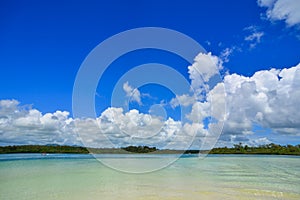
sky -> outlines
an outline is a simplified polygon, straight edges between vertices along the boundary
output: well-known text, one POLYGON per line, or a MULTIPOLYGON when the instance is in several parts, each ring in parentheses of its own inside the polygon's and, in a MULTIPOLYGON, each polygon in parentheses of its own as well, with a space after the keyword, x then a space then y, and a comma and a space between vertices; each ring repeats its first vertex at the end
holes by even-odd
POLYGON ((153 145, 162 148, 209 148, 217 142, 217 146, 229 146, 239 142, 250 145, 259 145, 273 142, 281 144, 300 144, 300 116, 297 110, 300 97, 300 55, 300 2, 292 0, 254 0, 234 1, 205 0, 167 1, 158 0, 150 1, 123 1, 119 0, 101 1, 26 1, 2 0, 0 6, 0 145, 23 144, 59 144, 97 146, 153 145), (174 30, 189 36, 202 45, 206 52, 195 55, 194 61, 190 62, 172 53, 156 49, 145 49, 137 50, 121 56, 108 67, 99 82, 95 96, 95 108, 97 115, 95 119, 80 119, 75 116, 72 109, 72 100, 73 88, 77 73, 85 59, 94 48, 109 37, 124 31, 142 27, 160 27, 174 30), (133 80, 121 78, 135 67, 146 63, 160 63, 175 69, 185 77, 194 90, 175 95, 170 89, 157 84, 137 86, 133 80), (117 83, 120 83, 120 103, 111 106, 112 95, 117 83), (211 86, 211 80, 219 73, 222 80, 218 84, 211 86), (217 68, 219 72, 207 70, 217 68), (201 76, 195 72, 200 70, 201 76))

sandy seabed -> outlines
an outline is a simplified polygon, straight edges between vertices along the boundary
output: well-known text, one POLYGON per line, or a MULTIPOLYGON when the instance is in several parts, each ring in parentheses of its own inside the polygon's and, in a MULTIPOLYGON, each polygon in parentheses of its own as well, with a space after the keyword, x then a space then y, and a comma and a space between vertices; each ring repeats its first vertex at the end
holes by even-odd
MULTIPOLYGON (((170 166, 156 172, 140 174, 130 174, 121 172, 108 168, 95 159, 42 159, 10 160, 0 161, 0 199, 41 199, 45 200, 50 199, 59 199, 63 200, 80 199, 105 199, 142 200, 166 199, 170 200, 187 199, 229 199, 300 199, 300 175, 299 171, 300 167, 300 158, 296 157, 282 156, 213 156, 200 160, 196 157, 184 158, 180 159, 170 166)), ((119 162, 126 162, 126 158, 122 158, 119 162)))

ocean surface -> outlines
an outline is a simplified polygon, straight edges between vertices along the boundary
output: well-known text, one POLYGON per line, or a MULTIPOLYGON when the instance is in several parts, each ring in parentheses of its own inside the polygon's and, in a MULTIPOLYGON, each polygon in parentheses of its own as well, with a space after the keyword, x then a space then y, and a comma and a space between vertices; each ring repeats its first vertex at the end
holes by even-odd
MULTIPOLYGON (((43 200, 54 199, 120 199, 129 200, 141 199, 146 200, 153 199, 188 199, 192 200, 207 199, 300 199, 300 157, 292 156, 258 155, 210 155, 205 158, 201 159, 194 155, 185 155, 172 164, 160 170, 149 173, 134 174, 121 172, 106 166, 90 155, 58 154, 5 154, 0 156, 0 200, 17 199, 43 200)), ((152 158, 154 163, 158 159, 167 159, 169 155, 159 155, 155 158, 146 155, 134 158, 127 155, 100 155, 101 160, 112 159, 122 165, 135 160, 139 162, 139 167, 147 167, 152 158)))

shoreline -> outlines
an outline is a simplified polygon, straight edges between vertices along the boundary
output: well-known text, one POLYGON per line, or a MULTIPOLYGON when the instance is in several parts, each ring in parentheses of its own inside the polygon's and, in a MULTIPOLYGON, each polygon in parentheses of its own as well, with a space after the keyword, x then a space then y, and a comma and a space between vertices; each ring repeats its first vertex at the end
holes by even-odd
POLYGON ((148 147, 138 147, 143 150, 139 152, 135 148, 134 152, 126 151, 125 148, 90 148, 74 146, 47 145, 26 145, 4 146, 0 146, 0 154, 28 153, 53 154, 53 153, 70 154, 129 154, 149 154, 153 155, 162 154, 203 154, 236 155, 285 155, 300 156, 300 145, 291 146, 291 145, 283 146, 272 144, 262 147, 244 147, 240 146, 231 148, 224 147, 218 148, 214 148, 210 150, 184 150, 162 149, 157 149, 150 151, 152 149, 148 147))

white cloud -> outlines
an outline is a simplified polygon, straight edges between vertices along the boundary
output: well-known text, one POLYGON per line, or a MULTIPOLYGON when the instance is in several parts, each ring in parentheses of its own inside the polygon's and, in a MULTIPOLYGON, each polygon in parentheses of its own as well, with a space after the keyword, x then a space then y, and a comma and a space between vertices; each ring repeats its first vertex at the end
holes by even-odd
POLYGON ((208 102, 195 102, 192 107, 191 113, 187 115, 187 118, 191 120, 192 122, 197 123, 202 123, 203 120, 207 117, 209 117, 210 113, 210 103, 208 102))
POLYGON ((190 94, 186 94, 178 95, 170 101, 170 105, 174 108, 180 105, 184 107, 188 107, 193 105, 198 102, 206 100, 206 94, 215 87, 215 86, 221 79, 219 74, 219 70, 223 69, 223 61, 219 57, 215 56, 210 53, 204 54, 206 53, 200 53, 194 58, 194 63, 190 66, 188 66, 188 71, 191 82, 191 89, 190 94))
MULTIPOLYGON (((176 121, 170 118, 164 121, 160 118, 147 114, 143 114, 136 110, 131 110, 125 113, 122 108, 109 108, 103 112, 100 117, 96 119, 98 126, 94 125, 89 125, 88 128, 95 127, 88 131, 92 134, 87 134, 85 126, 78 131, 80 136, 84 139, 86 146, 96 146, 117 147, 131 145, 144 145, 155 146, 159 148, 168 148, 173 149, 188 148, 193 136, 190 134, 186 134, 182 129, 182 124, 180 121, 176 121)), ((77 121, 81 123, 80 127, 85 124, 83 121, 77 121)))
POLYGON ((280 70, 271 69, 256 72, 252 77, 246 77, 235 74, 227 75, 224 80, 226 91, 227 111, 227 115, 224 131, 225 134, 233 134, 231 133, 242 134, 251 133, 252 129, 253 123, 257 123, 264 127, 269 128, 278 133, 300 135, 300 115, 297 109, 300 97, 300 87, 298 83, 300 72, 300 63, 297 66, 280 70))
POLYGON ((1 113, 5 112, 7 110, 12 110, 10 109, 14 110, 19 104, 19 102, 18 101, 13 99, 14 100, 2 100, 0 101, 1 113))
POLYGON ((176 95, 176 97, 172 99, 171 98, 170 105, 174 108, 178 106, 182 106, 187 107, 194 104, 196 100, 197 99, 193 96, 191 96, 187 94, 182 94, 184 95, 176 95))
POLYGON ((62 144, 79 144, 79 141, 75 134, 73 134, 73 128, 69 125, 72 123, 73 119, 69 117, 69 113, 65 111, 57 111, 54 113, 47 113, 44 115, 39 111, 35 109, 28 107, 19 106, 19 102, 15 100, 1 100, 0 103, 0 122, 0 138, 1 144, 49 144, 53 143, 62 144))
MULTIPOLYGON (((200 94, 202 98, 195 97, 190 94, 183 94, 174 99, 169 103, 175 107, 180 104, 185 107, 190 107, 186 122, 176 121, 170 117, 166 120, 156 116, 141 113, 137 110, 130 110, 126 112, 121 108, 107 108, 97 119, 72 119, 67 111, 59 111, 44 114, 30 106, 21 106, 17 100, 0 100, 0 145, 19 144, 45 144, 54 143, 58 144, 81 145, 82 139, 87 147, 111 147, 133 145, 148 145, 163 148, 187 148, 193 141, 193 149, 201 146, 209 148, 213 146, 225 120, 223 133, 218 144, 223 144, 243 142, 250 145, 267 143, 271 140, 266 137, 255 136, 253 129, 254 124, 273 131, 280 135, 300 136, 300 112, 298 111, 300 95, 300 64, 291 68, 263 70, 256 72, 253 76, 249 77, 236 74, 226 75, 223 83, 209 84, 221 66, 221 62, 219 58, 210 54, 199 54, 196 58, 194 64, 188 67, 194 91, 202 91, 203 83, 207 93, 200 94), (209 118, 214 119, 209 123, 202 122, 209 118)), ((140 102, 140 95, 126 82, 123 87, 128 94, 134 94, 136 102, 140 102)))
POLYGON ((265 137, 261 137, 263 138, 259 138, 250 140, 249 139, 248 146, 257 146, 264 145, 272 143, 272 141, 271 141, 267 138, 265 137))
POLYGON ((237 144, 241 142, 243 145, 254 146, 266 145, 267 144, 273 143, 274 142, 270 140, 266 137, 258 137, 254 139, 248 138, 246 136, 240 135, 229 135, 226 139, 223 140, 219 140, 216 146, 224 147, 225 146, 232 146, 233 144, 237 144))
POLYGON ((129 101, 134 101, 138 103, 140 105, 142 105, 141 99, 141 95, 140 91, 136 88, 134 88, 131 86, 130 86, 128 82, 125 82, 123 85, 123 90, 125 91, 127 98, 128 96, 129 101))
MULTIPOLYGON (((218 57, 211 54, 212 53, 203 54, 205 53, 200 53, 195 57, 193 65, 188 67, 190 76, 191 81, 192 79, 192 83, 197 81, 196 77, 200 74, 205 82, 208 82, 210 78, 217 74, 218 74, 218 70, 223 68, 222 66, 222 62, 218 57), (197 75, 195 74, 198 73, 197 75)), ((194 84, 197 86, 198 86, 198 84, 194 84)))
POLYGON ((258 0, 257 2, 259 6, 264 7, 270 7, 277 1, 275 0, 258 0))
POLYGON ((264 34, 264 32, 260 32, 256 31, 254 32, 249 35, 245 37, 245 41, 251 42, 250 43, 250 48, 254 48, 255 46, 261 42, 261 39, 264 34))
POLYGON ((248 41, 253 41, 257 43, 260 43, 261 39, 261 37, 265 34, 262 32, 255 32, 250 35, 245 37, 245 40, 248 41))
MULTIPOLYGON (((211 117, 218 121, 218 123, 220 123, 224 122, 226 113, 226 99, 225 86, 223 82, 219 82, 207 95, 207 103, 208 101, 210 105, 209 109, 209 117, 211 117)), ((214 128, 219 128, 217 127, 216 127, 214 128)))
POLYGON ((300 11, 299 13, 300 7, 300 1, 296 0, 258 0, 257 2, 259 6, 263 7, 267 7, 267 10, 266 15, 269 20, 274 21, 280 20, 284 20, 287 25, 290 26, 295 26, 295 25, 299 26, 300 22, 300 11))
POLYGON ((182 123, 169 118, 165 121, 161 118, 141 113, 137 110, 130 110, 126 112, 121 108, 107 108, 97 119, 72 119, 67 111, 57 111, 53 113, 42 114, 39 110, 29 108, 24 110, 22 106, 19 106, 19 102, 15 100, 0 100, 0 145, 21 144, 51 144, 84 145, 90 147, 118 147, 130 145, 146 145, 155 146, 161 148, 188 148, 189 143, 192 141, 193 134, 183 132, 182 123))
POLYGON ((219 58, 220 56, 220 58, 224 63, 229 62, 229 58, 232 53, 233 53, 234 49, 235 48, 224 48, 226 49, 222 50, 222 53, 221 51, 219 58))
POLYGON ((204 54, 205 53, 200 53, 194 58, 194 63, 190 66, 188 68, 189 77, 191 81, 191 85, 194 93, 197 97, 198 96, 204 91, 211 89, 208 83, 213 77, 219 74, 219 70, 223 68, 222 64, 222 60, 215 56, 210 53, 204 54))

